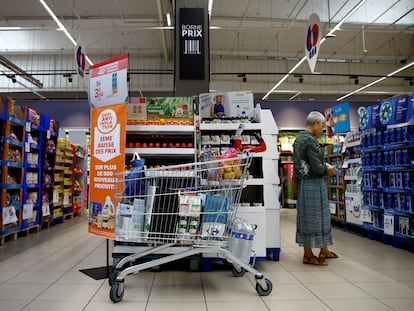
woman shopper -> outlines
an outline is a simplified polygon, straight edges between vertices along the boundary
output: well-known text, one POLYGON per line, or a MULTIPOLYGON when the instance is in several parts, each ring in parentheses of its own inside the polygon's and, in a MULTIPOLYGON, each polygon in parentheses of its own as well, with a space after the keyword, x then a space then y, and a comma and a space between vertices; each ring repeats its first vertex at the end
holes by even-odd
POLYGON ((331 165, 324 163, 323 156, 318 143, 317 138, 323 132, 325 125, 325 118, 323 114, 317 111, 311 111, 306 119, 305 130, 299 133, 294 144, 294 176, 298 181, 297 216, 296 242, 304 248, 303 264, 308 264, 325 266, 329 265, 325 258, 339 258, 336 254, 328 249, 328 245, 332 245, 331 222, 327 186, 327 173, 331 176, 335 174, 335 170, 331 165), (318 258, 313 253, 312 248, 321 248, 318 258))

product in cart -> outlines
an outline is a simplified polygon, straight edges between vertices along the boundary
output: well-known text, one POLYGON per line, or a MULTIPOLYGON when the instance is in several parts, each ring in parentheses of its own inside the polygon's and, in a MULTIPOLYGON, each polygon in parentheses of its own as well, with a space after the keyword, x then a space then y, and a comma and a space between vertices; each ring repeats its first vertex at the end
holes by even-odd
MULTIPOLYGON (((118 302, 122 300, 124 293, 124 279, 127 275, 183 258, 199 254, 215 254, 226 259, 234 265, 234 276, 242 276, 246 270, 254 274, 256 279, 256 290, 259 295, 268 295, 272 290, 272 283, 259 272, 247 263, 247 258, 240 258, 236 256, 242 255, 241 247, 235 255, 229 251, 230 230, 234 227, 234 221, 243 186, 252 158, 251 154, 240 154, 232 162, 233 170, 238 166, 243 172, 239 179, 233 172, 233 179, 215 178, 211 180, 209 170, 220 172, 228 159, 216 160, 146 169, 132 177, 130 172, 118 174, 115 186, 115 200, 114 204, 117 208, 116 214, 115 239, 130 242, 140 241, 154 246, 143 253, 130 255, 120 260, 109 279, 111 286, 110 297, 113 302, 118 302), (136 265, 131 265, 139 258, 159 252, 168 247, 180 247, 173 254, 136 265), (141 226, 143 219, 149 219, 149 232, 146 231, 147 225, 141 226), (116 188, 120 185, 128 186, 128 190, 116 188)), ((251 245, 247 245, 248 249, 243 251, 251 253, 251 245)), ((250 244, 252 229, 248 238, 250 244)))

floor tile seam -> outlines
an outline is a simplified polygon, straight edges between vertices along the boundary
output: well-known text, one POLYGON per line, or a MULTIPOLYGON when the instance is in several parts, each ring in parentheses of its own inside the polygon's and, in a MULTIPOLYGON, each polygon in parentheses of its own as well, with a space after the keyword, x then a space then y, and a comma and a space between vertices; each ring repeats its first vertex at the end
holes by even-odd
MULTIPOLYGON (((64 273, 58 278, 48 286, 41 292, 28 303, 24 308, 29 305, 33 302, 44 293, 54 285, 67 274, 70 272, 73 267, 79 264, 80 261, 83 261, 81 260, 78 262, 71 268, 67 271, 64 273)), ((92 252, 96 250, 100 245, 99 245, 95 247, 92 252)), ((86 257, 85 255, 84 259, 86 257)), ((99 290, 100 286, 98 289, 99 290)), ((24 310, 23 308, 22 310, 24 310)))
MULTIPOLYGON (((381 301, 381 298, 377 297, 376 297, 365 290, 356 284, 357 283, 375 283, 375 284, 379 282, 349 282, 353 285, 359 289, 366 293, 370 296, 375 300, 386 305, 392 309, 394 310, 393 308, 381 301)), ((385 283, 395 283, 393 282, 382 282, 385 283)), ((383 299, 385 299, 384 297, 383 299)))
POLYGON ((208 311, 207 300, 205 290, 204 281, 202 275, 202 273, 201 272, 197 273, 199 274, 200 282, 202 290, 203 297, 204 301, 205 310, 208 311))
MULTIPOLYGON (((36 265, 40 263, 45 260, 41 260, 39 261, 41 262, 37 261, 30 266, 11 277, 4 282, 3 281, 0 285, 4 284, 8 282, 14 278, 15 278, 20 275, 28 271, 36 265)), ((68 271, 67 271, 60 276, 62 277, 60 277, 53 282, 52 285, 62 278, 63 276, 67 274, 68 271)), ((95 250, 101 245, 97 245, 94 250, 95 250)), ((75 266, 80 263, 78 262, 75 266)), ((83 260, 86 256, 82 259, 83 260)), ((73 265, 72 269, 74 267, 73 265)), ((17 256, 19 255, 14 255, 17 256)), ((12 258, 15 256, 11 257, 12 258)))

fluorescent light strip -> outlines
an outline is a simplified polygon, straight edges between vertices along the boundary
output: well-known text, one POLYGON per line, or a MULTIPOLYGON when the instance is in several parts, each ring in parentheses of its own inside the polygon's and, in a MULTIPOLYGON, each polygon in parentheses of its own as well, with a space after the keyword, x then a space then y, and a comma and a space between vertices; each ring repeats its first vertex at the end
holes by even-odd
POLYGON ((170 28, 171 24, 171 14, 170 13, 166 13, 166 16, 167 26, 169 26, 170 28))
POLYGON ((305 56, 280 80, 279 81, 279 82, 274 85, 271 90, 268 91, 262 98, 262 100, 264 100, 278 87, 288 78, 290 74, 291 74, 306 60, 306 56, 305 56))
MULTIPOLYGON (((325 37, 321 39, 320 45, 322 45, 326 40, 326 36, 332 35, 338 30, 340 30, 340 26, 367 1, 365 0, 361 0, 349 13, 345 15, 342 19, 325 37)), ((279 86, 287 79, 289 75, 293 73, 306 59, 306 55, 289 71, 289 73, 282 78, 278 83, 273 86, 271 90, 266 93, 262 98, 262 100, 264 100, 279 86)))
POLYGON ((0 27, 0 31, 4 31, 15 30, 20 30, 23 28, 21 27, 0 27))
MULTIPOLYGON (((59 27, 58 29, 59 31, 63 31, 64 33, 74 46, 77 46, 77 43, 71 35, 63 24, 57 17, 51 9, 46 3, 44 0, 39 0, 39 1, 43 6, 56 23, 59 27)), ((89 58, 89 57, 86 56, 86 59, 90 65, 94 65, 93 64, 89 58)))
POLYGON ((359 92, 376 84, 408 68, 414 65, 414 61, 410 63, 390 73, 385 76, 378 79, 364 86, 345 95, 337 99, 336 101, 340 101, 359 92))
POLYGON ((209 0, 208 3, 208 15, 211 15, 211 13, 213 5, 213 0, 209 0))

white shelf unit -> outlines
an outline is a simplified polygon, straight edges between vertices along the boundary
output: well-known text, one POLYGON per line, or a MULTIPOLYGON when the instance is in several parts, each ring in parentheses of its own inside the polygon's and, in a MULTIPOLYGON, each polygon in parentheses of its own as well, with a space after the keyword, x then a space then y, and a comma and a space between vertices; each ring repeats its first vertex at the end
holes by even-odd
MULTIPOLYGON (((345 174, 344 177, 344 182, 346 183, 345 202, 346 215, 345 216, 345 221, 350 224, 362 226, 363 224, 362 196, 361 185, 362 181, 361 166, 362 168, 361 149, 361 141, 359 139, 354 141, 344 143, 345 149, 345 158, 343 164, 345 174)), ((355 137, 359 137, 359 135, 354 135, 355 137)))
POLYGON ((188 125, 128 125, 126 128, 126 138, 127 144, 125 150, 127 157, 125 164, 128 164, 128 160, 134 153, 138 153, 142 157, 144 157, 148 166, 159 165, 168 165, 182 163, 194 162, 196 153, 195 144, 195 127, 188 125), (156 163, 161 159, 163 163, 156 163), (181 146, 184 142, 185 146, 181 146), (168 145, 172 143, 174 145, 168 145))
MULTIPOLYGON (((254 177, 249 177, 246 182, 247 187, 243 191, 242 200, 250 201, 250 203, 261 203, 261 206, 255 206, 251 204, 248 208, 244 206, 237 211, 239 216, 258 226, 253 243, 253 248, 256 253, 256 260, 265 260, 270 252, 274 260, 279 260, 280 244, 280 207, 279 200, 280 182, 278 174, 278 162, 279 156, 277 148, 277 141, 278 129, 271 110, 261 110, 261 123, 246 123, 244 127, 244 133, 251 133, 256 132, 261 134, 267 146, 266 152, 255 154, 252 163, 252 169, 258 170, 258 172, 253 172, 254 177)), ((219 135, 223 132, 226 136, 234 134, 240 123, 222 123, 218 124, 200 122, 200 137, 204 135, 219 135)), ((198 144, 200 149, 202 146, 201 140, 198 144)))

